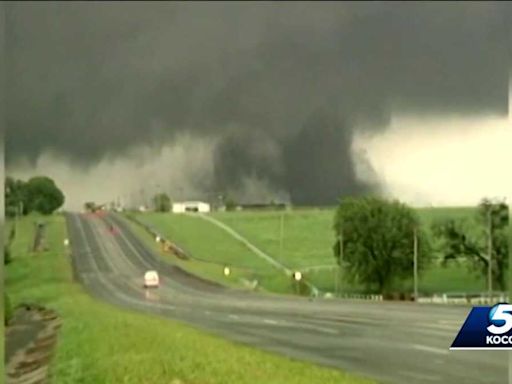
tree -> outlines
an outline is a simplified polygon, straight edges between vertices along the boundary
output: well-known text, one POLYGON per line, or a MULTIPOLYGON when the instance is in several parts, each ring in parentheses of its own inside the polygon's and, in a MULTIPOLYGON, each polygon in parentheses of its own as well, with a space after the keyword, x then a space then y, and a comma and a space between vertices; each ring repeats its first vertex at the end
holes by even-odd
POLYGON ((395 282, 413 275, 414 232, 416 228, 418 243, 418 270, 423 269, 427 262, 430 249, 428 239, 419 227, 419 220, 414 210, 403 203, 370 197, 346 198, 341 201, 335 215, 334 229, 338 239, 334 246, 334 252, 337 263, 340 265, 341 248, 343 248, 343 266, 345 270, 344 276, 350 281, 365 284, 367 291, 376 290, 381 293, 389 292, 395 282))
POLYGON ((95 202, 94 202, 89 201, 84 203, 84 210, 88 212, 95 212, 97 207, 96 206, 95 202))
POLYGON ((493 286, 498 286, 502 291, 506 290, 507 271, 509 262, 508 251, 508 244, 509 214, 508 205, 503 201, 484 198, 479 205, 477 214, 470 218, 441 220, 433 224, 433 231, 441 240, 440 247, 445 265, 449 260, 468 260, 470 268, 479 271, 482 275, 487 276, 489 263, 488 252, 489 228, 492 242, 492 274, 493 286))
POLYGON ((231 197, 226 197, 224 201, 225 201, 225 206, 227 211, 233 211, 235 210, 237 206, 237 202, 231 197))
POLYGON ((25 190, 26 183, 24 181, 15 179, 9 176, 5 178, 4 188, 5 188, 4 194, 5 198, 5 213, 7 217, 13 217, 19 214, 25 214, 27 213, 25 190))
POLYGON ((39 176, 30 178, 24 187, 25 205, 28 213, 34 211, 47 215, 52 213, 63 205, 64 201, 64 195, 51 178, 44 176, 39 176))
POLYGON ((170 210, 171 202, 170 197, 165 193, 158 193, 160 194, 156 194, 153 198, 153 203, 155 211, 160 212, 167 212, 170 210))
POLYGON ((11 257, 10 250, 9 246, 5 245, 4 248, 4 265, 6 265, 10 264, 12 260, 11 257))
POLYGON ((4 325, 8 325, 13 315, 13 311, 10 299, 6 292, 4 290, 4 299, 3 303, 4 307, 4 325))

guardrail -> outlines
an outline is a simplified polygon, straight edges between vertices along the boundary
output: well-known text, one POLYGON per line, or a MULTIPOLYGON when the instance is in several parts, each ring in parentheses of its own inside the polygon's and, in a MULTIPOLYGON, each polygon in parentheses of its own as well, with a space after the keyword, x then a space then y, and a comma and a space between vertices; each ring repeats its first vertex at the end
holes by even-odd
POLYGON ((189 259, 191 258, 189 254, 181 248, 171 241, 167 239, 163 236, 157 231, 148 225, 142 222, 134 217, 130 215, 122 215, 124 217, 145 229, 153 238, 158 239, 158 242, 162 244, 166 250, 170 251, 178 257, 182 259, 189 259))
POLYGON ((334 298, 334 297, 343 299, 354 300, 376 301, 383 301, 383 295, 371 294, 347 294, 335 295, 329 292, 327 292, 323 294, 324 299, 325 298, 334 298))
MULTIPOLYGON (((500 292, 496 292, 490 297, 485 293, 478 294, 460 293, 444 293, 427 296, 419 296, 417 302, 420 303, 449 304, 478 305, 485 305, 494 304, 502 302, 509 302, 510 297, 506 293, 500 292)), ((353 300, 376 301, 414 301, 413 295, 409 294, 390 294, 386 295, 376 294, 366 294, 348 293, 336 295, 330 292, 325 292, 322 296, 327 299, 334 298, 353 300)))
MULTIPOLYGON (((154 238, 159 240, 165 247, 181 259, 190 260, 208 264, 217 265, 222 268, 226 267, 226 264, 210 260, 202 259, 192 255, 191 253, 179 247, 174 243, 166 238, 159 232, 139 219, 128 214, 121 215, 128 220, 141 227, 154 238)), ((252 272, 256 275, 262 276, 263 275, 273 275, 270 273, 252 268, 232 264, 228 267, 238 270, 248 272, 252 272)), ((317 297, 321 295, 321 292, 306 279, 301 279, 299 286, 305 286, 310 295, 317 297)), ((293 278, 293 274, 291 270, 287 270, 287 276, 291 279, 293 278)), ((305 294, 300 288, 299 290, 301 294, 305 294)))
MULTIPOLYGON (((165 245, 166 243, 169 248, 169 250, 182 259, 188 260, 192 260, 197 261, 203 263, 217 265, 223 268, 227 265, 224 263, 204 259, 191 255, 191 253, 185 250, 166 238, 159 232, 154 229, 150 226, 130 215, 125 215, 122 216, 131 221, 135 224, 141 227, 149 234, 156 239, 158 237, 161 243, 165 245)), ((239 270, 251 271, 255 269, 236 265, 230 266, 239 270)))
MULTIPOLYGON (((494 292, 491 297, 486 293, 473 294, 462 292, 448 292, 418 297, 417 302, 422 303, 448 304, 483 305, 504 302, 509 302, 510 297, 506 293, 500 292, 494 292)), ((352 300, 377 301, 414 301, 413 295, 409 293, 395 293, 386 295, 378 294, 348 293, 344 293, 336 295, 332 292, 318 291, 312 290, 311 294, 318 297, 328 298, 338 298, 352 300)), ((188 252, 179 247, 174 243, 163 236, 153 228, 145 223, 130 215, 125 214, 124 217, 145 229, 154 239, 158 238, 163 245, 167 245, 168 249, 178 257, 182 259, 188 259, 206 263, 224 266, 223 264, 214 261, 201 259, 193 256, 188 252)), ((252 269, 239 266, 231 266, 238 269, 249 270, 259 273, 261 273, 252 269)), ((311 288, 306 281, 309 289, 311 288)))
POLYGON ((509 302, 509 296, 504 293, 494 293, 490 296, 487 294, 462 294, 456 293, 452 294, 448 293, 439 294, 433 295, 429 297, 419 297, 418 300, 419 303, 428 303, 451 304, 463 304, 480 305, 493 304, 503 302, 509 302))

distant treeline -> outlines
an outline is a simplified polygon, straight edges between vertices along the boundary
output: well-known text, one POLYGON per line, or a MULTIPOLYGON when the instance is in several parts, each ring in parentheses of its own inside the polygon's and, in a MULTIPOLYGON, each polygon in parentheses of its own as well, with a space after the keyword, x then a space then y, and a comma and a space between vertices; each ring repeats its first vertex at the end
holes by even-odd
POLYGON ((237 209, 246 210, 285 210, 287 207, 287 205, 283 203, 256 203, 254 204, 240 204, 236 206, 237 209))

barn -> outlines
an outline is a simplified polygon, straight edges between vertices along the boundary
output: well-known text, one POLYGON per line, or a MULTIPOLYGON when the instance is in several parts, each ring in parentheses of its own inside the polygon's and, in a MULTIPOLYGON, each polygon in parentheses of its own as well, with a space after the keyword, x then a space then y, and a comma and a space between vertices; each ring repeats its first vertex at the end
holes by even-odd
POLYGON ((206 213, 212 211, 209 203, 198 201, 187 201, 183 202, 172 202, 172 212, 174 213, 197 212, 202 213, 206 213))

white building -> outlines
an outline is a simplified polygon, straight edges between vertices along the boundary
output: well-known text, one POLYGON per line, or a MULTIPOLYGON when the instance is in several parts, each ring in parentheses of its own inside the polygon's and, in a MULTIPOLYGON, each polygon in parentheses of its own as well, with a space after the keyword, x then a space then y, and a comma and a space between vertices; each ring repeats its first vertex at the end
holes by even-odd
POLYGON ((211 211, 210 204, 204 202, 196 201, 188 201, 184 202, 172 202, 172 212, 174 213, 197 212, 202 213, 206 213, 211 211))

